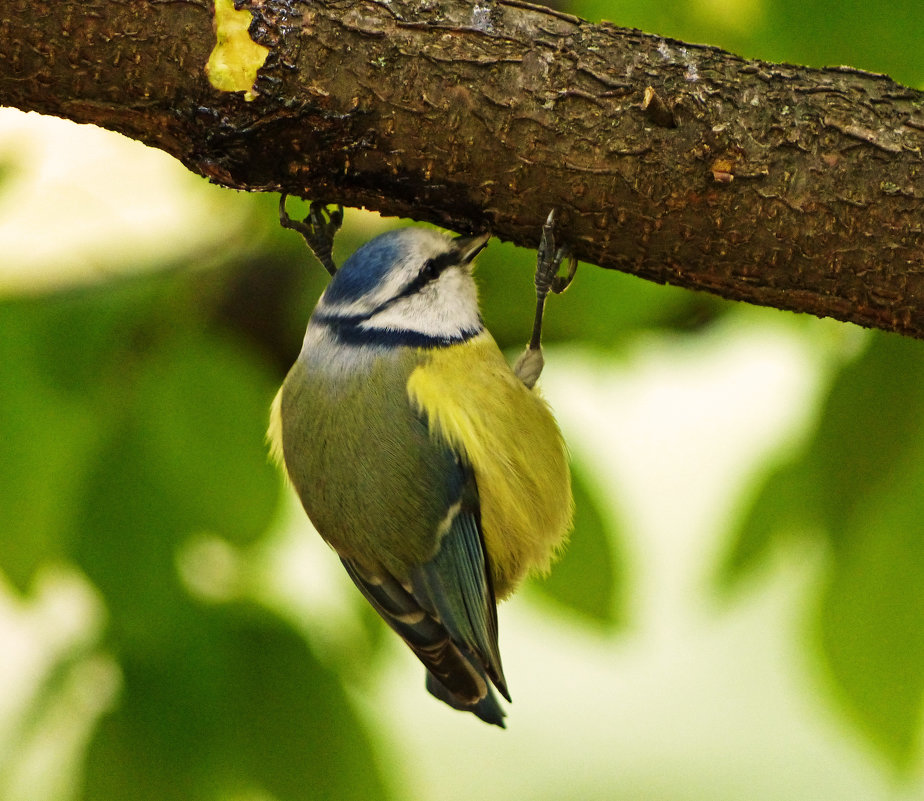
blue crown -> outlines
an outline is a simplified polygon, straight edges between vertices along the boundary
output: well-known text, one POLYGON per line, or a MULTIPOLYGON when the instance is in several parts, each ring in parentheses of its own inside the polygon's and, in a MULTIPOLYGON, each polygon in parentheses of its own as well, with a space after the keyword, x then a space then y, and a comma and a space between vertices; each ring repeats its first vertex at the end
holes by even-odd
POLYGON ((379 284, 406 250, 406 240, 413 235, 415 229, 407 228, 390 231, 382 234, 358 248, 342 265, 332 279, 326 290, 326 300, 333 303, 348 302, 359 299, 379 284))

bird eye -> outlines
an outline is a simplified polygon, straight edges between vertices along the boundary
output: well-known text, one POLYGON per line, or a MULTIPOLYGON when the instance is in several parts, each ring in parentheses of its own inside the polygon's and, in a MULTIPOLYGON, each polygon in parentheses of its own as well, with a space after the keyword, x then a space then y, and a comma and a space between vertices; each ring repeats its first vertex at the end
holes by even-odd
POLYGON ((424 265, 421 271, 421 276, 424 280, 429 281, 438 277, 440 273, 440 265, 433 259, 429 259, 424 265))
POLYGON ((445 270, 458 262, 456 254, 452 252, 448 252, 434 257, 428 260, 421 269, 420 278, 422 281, 427 282, 437 279, 445 270))

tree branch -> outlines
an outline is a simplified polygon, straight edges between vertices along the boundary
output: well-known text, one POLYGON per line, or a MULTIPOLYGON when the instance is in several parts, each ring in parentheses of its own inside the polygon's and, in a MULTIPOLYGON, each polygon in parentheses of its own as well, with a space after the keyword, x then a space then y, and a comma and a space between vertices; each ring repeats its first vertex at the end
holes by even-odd
POLYGON ((239 189, 288 192, 430 221, 463 231, 488 227, 501 238, 534 247, 550 207, 559 207, 562 232, 583 261, 740 300, 827 316, 924 338, 924 93, 897 85, 885 76, 844 68, 818 70, 742 59, 714 48, 692 45, 577 18, 515 0, 246 0, 253 15, 250 36, 269 50, 249 102, 243 93, 216 90, 203 69, 216 42, 209 0, 0 0, 0 103, 102 125, 165 150, 218 183, 239 189))

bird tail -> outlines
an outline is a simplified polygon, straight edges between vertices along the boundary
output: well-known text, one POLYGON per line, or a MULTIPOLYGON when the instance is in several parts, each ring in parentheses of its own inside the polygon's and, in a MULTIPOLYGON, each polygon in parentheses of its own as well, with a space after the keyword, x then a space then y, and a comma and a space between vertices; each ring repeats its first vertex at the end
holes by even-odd
MULTIPOLYGON (((491 683, 479 661, 462 646, 454 642, 441 623, 421 607, 416 599, 393 577, 386 573, 372 575, 351 559, 340 558, 351 578, 366 598, 392 629, 398 633, 428 670, 426 687, 432 695, 455 709, 471 712, 486 722, 504 727, 503 719, 505 714, 491 688, 491 683)), ((501 684, 502 691, 506 696, 505 686, 501 684)))
POLYGON ((480 700, 473 704, 464 704, 459 698, 446 688, 432 672, 428 671, 426 679, 426 688, 433 696, 455 709, 473 713, 484 722, 506 728, 504 721, 505 713, 482 671, 481 676, 487 686, 487 692, 480 700))

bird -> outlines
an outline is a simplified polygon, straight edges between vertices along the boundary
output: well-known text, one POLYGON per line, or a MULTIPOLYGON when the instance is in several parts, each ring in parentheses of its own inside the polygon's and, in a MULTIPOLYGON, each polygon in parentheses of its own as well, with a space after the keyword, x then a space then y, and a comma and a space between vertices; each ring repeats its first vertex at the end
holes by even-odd
MULTIPOLYGON (((472 268, 491 235, 454 236, 429 228, 411 226, 386 232, 359 247, 337 270, 332 261, 329 241, 342 219, 342 209, 325 220, 313 203, 310 225, 290 224, 283 195, 279 206, 283 225, 300 231, 333 276, 309 318, 301 350, 272 404, 268 436, 275 459, 281 464, 315 529, 333 549, 361 594, 427 668, 426 689, 442 702, 504 729, 506 713, 493 690, 511 702, 498 643, 497 602, 510 596, 527 574, 546 572, 563 547, 571 527, 573 507, 567 447, 552 412, 534 385, 543 365, 539 342, 543 297, 538 301, 533 341, 512 369, 482 321, 472 268)), ((543 235, 537 284, 560 292, 563 279, 554 276, 566 249, 554 250, 551 215, 543 235)))

